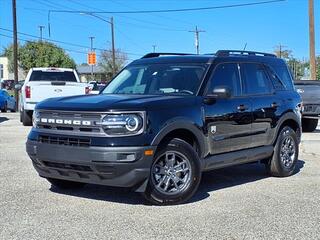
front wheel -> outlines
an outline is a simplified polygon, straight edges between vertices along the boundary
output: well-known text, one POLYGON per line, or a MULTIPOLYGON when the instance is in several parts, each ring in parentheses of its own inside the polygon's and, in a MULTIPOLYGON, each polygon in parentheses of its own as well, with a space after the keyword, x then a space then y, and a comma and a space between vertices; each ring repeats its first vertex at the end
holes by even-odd
POLYGON ((78 189, 84 187, 86 185, 85 183, 69 181, 65 180, 49 178, 46 179, 51 183, 51 185, 59 189, 78 189))
POLYGON ((267 164, 267 169, 270 175, 278 177, 285 177, 289 176, 293 174, 298 160, 299 146, 297 136, 295 131, 291 128, 286 126, 280 132, 278 138, 274 147, 274 151, 273 155, 271 159, 267 164))
POLYGON ((161 205, 165 205, 176 204, 184 202, 191 198, 193 196, 197 189, 201 179, 201 170, 199 157, 193 148, 189 144, 182 140, 178 139, 173 139, 169 144, 161 148, 156 154, 151 168, 149 181, 147 189, 144 195, 147 200, 154 204, 161 205))

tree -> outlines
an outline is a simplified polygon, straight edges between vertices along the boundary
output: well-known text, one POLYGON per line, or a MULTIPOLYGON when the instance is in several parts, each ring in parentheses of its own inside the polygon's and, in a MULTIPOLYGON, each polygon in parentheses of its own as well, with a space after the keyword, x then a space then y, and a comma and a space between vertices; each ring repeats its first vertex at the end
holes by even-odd
MULTIPOLYGON (((33 42, 28 42, 24 45, 20 45, 18 49, 18 61, 19 67, 23 69, 26 73, 30 68, 37 67, 58 67, 75 68, 76 65, 73 59, 67 54, 66 54, 64 50, 56 45, 48 42, 38 41, 31 41, 33 42)), ((8 57, 9 63, 9 71, 13 71, 13 60, 12 55, 13 57, 12 50, 13 48, 12 45, 4 49, 4 53, 3 55, 8 57)))
POLYGON ((283 46, 279 45, 280 46, 276 46, 274 49, 274 52, 277 57, 285 59, 289 59, 292 58, 292 50, 284 49, 283 50, 283 46))
MULTIPOLYGON (((9 72, 13 72, 13 67, 14 69, 13 62, 13 46, 12 44, 8 46, 3 49, 3 53, 0 55, 3 57, 7 57, 8 59, 8 68, 9 72)), ((18 42, 18 58, 19 60, 19 55, 21 48, 21 46, 18 42)), ((21 67, 18 61, 18 65, 19 69, 21 67)))
MULTIPOLYGON (((113 69, 112 52, 111 50, 106 50, 101 52, 101 57, 100 55, 99 63, 103 68, 105 72, 107 79, 107 80, 111 80, 113 76, 113 69)), ((115 70, 114 72, 117 73, 124 67, 127 62, 128 58, 127 59, 127 54, 123 53, 120 49, 117 49, 115 52, 115 70)))
POLYGON ((305 68, 307 67, 307 63, 304 62, 297 59, 293 57, 292 57, 287 60, 287 63, 291 70, 293 74, 295 80, 301 79, 305 74, 305 68))
POLYGON ((317 56, 316 61, 317 73, 316 77, 317 75, 317 80, 320 80, 320 56, 317 56))

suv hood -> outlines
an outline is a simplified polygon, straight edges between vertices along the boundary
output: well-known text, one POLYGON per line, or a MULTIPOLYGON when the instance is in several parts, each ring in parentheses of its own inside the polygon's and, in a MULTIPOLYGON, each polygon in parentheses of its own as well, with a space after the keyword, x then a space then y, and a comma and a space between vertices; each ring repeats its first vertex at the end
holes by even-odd
POLYGON ((71 111, 81 111, 100 112, 107 111, 111 109, 116 110, 142 110, 166 108, 174 108, 179 106, 194 105, 197 97, 193 96, 185 96, 151 95, 132 95, 110 94, 101 94, 97 95, 84 95, 67 97, 57 98, 51 98, 43 101, 37 104, 36 109, 50 110, 71 111))

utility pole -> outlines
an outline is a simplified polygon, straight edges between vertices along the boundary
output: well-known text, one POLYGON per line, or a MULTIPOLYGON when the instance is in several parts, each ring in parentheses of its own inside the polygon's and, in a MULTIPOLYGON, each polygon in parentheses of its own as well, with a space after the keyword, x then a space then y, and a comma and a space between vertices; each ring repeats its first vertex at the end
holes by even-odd
POLYGON ((309 0, 309 41, 310 59, 310 72, 311 76, 310 76, 312 80, 316 80, 316 67, 315 48, 315 38, 314 19, 314 0, 309 0))
POLYGON ((115 54, 115 44, 114 29, 114 21, 112 16, 110 19, 111 30, 112 40, 112 59, 113 70, 112 72, 114 77, 116 73, 116 62, 115 57, 116 59, 115 54))
POLYGON ((206 32, 203 30, 199 30, 197 26, 196 26, 195 30, 189 31, 190 32, 196 33, 195 34, 195 41, 196 53, 199 54, 199 33, 202 32, 206 32))
MULTIPOLYGON (((96 37, 91 37, 93 36, 89 37, 90 40, 91 52, 93 52, 93 39, 96 37)), ((94 65, 91 65, 91 75, 92 81, 94 79, 93 74, 93 69, 94 65)))
POLYGON ((156 47, 156 45, 152 45, 153 49, 153 53, 155 53, 156 47))
POLYGON ((39 26, 38 26, 40 33, 40 40, 42 43, 43 37, 43 29, 46 27, 41 25, 39 26))
MULTIPOLYGON (((17 26, 16 7, 16 0, 12 0, 12 7, 13 25, 13 58, 14 76, 14 81, 15 85, 18 84, 18 51, 17 32, 17 26)), ((16 109, 18 112, 19 95, 18 91, 15 87, 15 91, 16 109)))
POLYGON ((275 52, 279 58, 282 58, 284 52, 285 52, 284 48, 288 47, 286 46, 285 46, 280 43, 278 43, 280 44, 274 47, 275 48, 275 52))

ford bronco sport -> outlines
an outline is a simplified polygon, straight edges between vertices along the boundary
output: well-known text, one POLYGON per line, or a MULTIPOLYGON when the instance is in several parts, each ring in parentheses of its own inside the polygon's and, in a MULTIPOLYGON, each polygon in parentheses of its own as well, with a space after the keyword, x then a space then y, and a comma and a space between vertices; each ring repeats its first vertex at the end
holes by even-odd
POLYGON ((260 162, 265 164, 270 176, 285 177, 293 174, 297 163, 301 130, 301 99, 298 93, 294 90, 292 78, 284 61, 271 54, 246 51, 219 50, 216 54, 201 55, 158 53, 151 53, 133 62, 123 69, 99 95, 65 97, 49 99, 37 104, 33 117, 33 127, 28 137, 26 148, 34 166, 40 176, 45 178, 56 188, 79 188, 88 183, 131 188, 144 194, 145 198, 155 204, 175 204, 187 201, 196 191, 200 182, 202 172, 252 162, 260 162))

